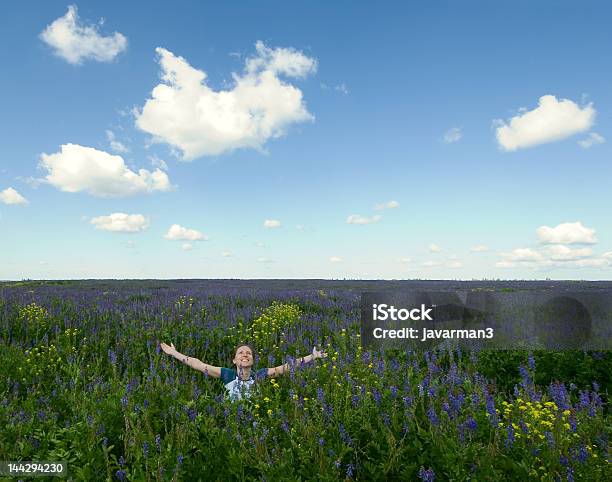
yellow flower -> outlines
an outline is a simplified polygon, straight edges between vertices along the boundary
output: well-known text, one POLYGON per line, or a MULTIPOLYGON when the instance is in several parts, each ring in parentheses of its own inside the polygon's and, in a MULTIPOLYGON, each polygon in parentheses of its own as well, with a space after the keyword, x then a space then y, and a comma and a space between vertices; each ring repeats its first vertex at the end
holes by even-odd
POLYGON ((567 430, 571 429, 570 428, 570 427, 569 423, 566 423, 562 426, 567 430))
POLYGON ((272 409, 268 409, 267 412, 268 415, 270 415, 274 412, 273 411, 272 409))
POLYGON ((565 410, 564 412, 563 410, 563 415, 565 416, 569 416, 571 412, 569 411, 571 410, 565 410))

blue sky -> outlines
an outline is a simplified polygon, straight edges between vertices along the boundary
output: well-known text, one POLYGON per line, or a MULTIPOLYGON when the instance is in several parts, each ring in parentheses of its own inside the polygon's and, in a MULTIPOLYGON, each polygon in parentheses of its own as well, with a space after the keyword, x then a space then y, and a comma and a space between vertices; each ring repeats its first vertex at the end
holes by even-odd
POLYGON ((245 278, 610 279, 612 268, 611 162, 612 62, 609 55, 611 8, 604 2, 383 2, 173 2, 22 2, 1 6, 0 48, 2 101, 0 175, 0 279, 135 278, 245 278))

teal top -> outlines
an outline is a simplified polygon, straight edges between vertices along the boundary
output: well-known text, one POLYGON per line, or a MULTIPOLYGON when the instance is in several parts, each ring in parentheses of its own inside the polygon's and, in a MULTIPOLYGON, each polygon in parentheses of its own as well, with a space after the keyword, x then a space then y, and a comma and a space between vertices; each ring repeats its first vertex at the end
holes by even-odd
POLYGON ((238 377, 238 373, 236 369, 233 369, 222 367, 220 377, 224 384, 227 391, 228 396, 232 401, 239 400, 250 397, 254 385, 257 380, 267 377, 268 368, 263 368, 255 371, 251 370, 250 378, 247 380, 242 380, 238 377))

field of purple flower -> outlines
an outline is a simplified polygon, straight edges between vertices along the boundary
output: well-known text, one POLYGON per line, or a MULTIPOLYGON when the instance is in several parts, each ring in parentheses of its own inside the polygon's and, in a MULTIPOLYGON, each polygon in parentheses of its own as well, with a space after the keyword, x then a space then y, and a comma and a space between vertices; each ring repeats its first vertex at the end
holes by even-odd
POLYGON ((265 289, 220 282, 136 282, 0 283, 0 460, 66 461, 71 480, 394 480, 453 481, 539 480, 611 480, 609 443, 612 427, 608 406, 612 360, 611 352, 464 352, 454 349, 416 353, 409 351, 372 352, 362 347, 359 331, 359 291, 323 285, 300 289, 265 289), (259 382, 255 395, 246 401, 228 402, 221 382, 193 370, 160 352, 159 341, 173 342, 180 352, 214 365, 230 367, 237 343, 250 341, 257 348, 256 368, 278 365, 320 346, 329 357, 294 367, 285 375, 259 382))

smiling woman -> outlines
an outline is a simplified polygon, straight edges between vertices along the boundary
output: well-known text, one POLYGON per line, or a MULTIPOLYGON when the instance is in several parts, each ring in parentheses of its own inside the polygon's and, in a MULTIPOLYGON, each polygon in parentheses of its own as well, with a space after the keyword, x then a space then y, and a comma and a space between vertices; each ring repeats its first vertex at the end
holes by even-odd
MULTIPOLYGON (((173 344, 160 343, 160 348, 167 354, 177 359, 188 366, 215 378, 221 378, 225 386, 229 399, 233 401, 250 397, 255 382, 268 376, 275 376, 283 374, 290 369, 290 364, 286 363, 276 367, 264 368, 254 371, 252 369, 255 356, 255 351, 252 346, 246 343, 241 343, 237 346, 233 362, 236 368, 234 369, 209 365, 196 358, 187 357, 176 350, 173 344)), ((294 360, 293 363, 305 363, 328 356, 324 352, 318 351, 314 346, 311 354, 294 360)))

